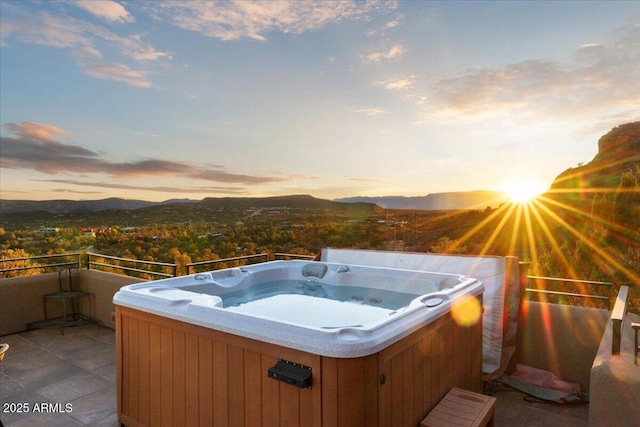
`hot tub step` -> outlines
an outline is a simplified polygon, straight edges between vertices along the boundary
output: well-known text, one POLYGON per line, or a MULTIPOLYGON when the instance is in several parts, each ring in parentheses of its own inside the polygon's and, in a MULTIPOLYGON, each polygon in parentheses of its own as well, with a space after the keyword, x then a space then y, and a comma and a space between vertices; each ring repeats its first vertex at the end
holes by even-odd
POLYGON ((447 427, 460 426, 471 427, 492 426, 493 422, 494 409, 497 398, 464 390, 454 387, 445 396, 430 412, 420 423, 420 427, 447 427))

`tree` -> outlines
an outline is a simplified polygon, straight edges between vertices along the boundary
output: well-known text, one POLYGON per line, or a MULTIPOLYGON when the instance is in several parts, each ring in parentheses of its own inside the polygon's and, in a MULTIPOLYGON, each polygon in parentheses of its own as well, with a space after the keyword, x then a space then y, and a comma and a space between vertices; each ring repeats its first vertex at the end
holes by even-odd
POLYGON ((437 243, 428 250, 432 253, 455 254, 463 254, 467 252, 467 246, 460 246, 458 240, 451 240, 448 236, 444 236, 439 239, 437 243))
POLYGON ((15 277, 35 275, 40 273, 39 269, 33 268, 27 268, 33 266, 32 261, 27 259, 20 259, 32 256, 23 249, 2 249, 0 252, 0 264, 3 271, 3 277, 7 278, 10 277, 15 277))

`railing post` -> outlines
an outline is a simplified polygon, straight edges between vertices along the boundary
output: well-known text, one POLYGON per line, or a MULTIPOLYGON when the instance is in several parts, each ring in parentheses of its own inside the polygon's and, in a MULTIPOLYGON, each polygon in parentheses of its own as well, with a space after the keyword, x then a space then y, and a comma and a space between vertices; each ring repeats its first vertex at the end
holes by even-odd
POLYGON ((627 308, 627 300, 629 288, 628 286, 621 286, 617 297, 611 317, 612 325, 612 354, 619 354, 621 344, 622 328, 627 308))
POLYGON ((520 295, 521 301, 525 299, 527 285, 528 283, 528 273, 531 263, 529 262, 524 262, 520 261, 518 265, 519 265, 519 277, 520 295))
MULTIPOLYGON (((519 293, 517 299, 517 313, 515 313, 518 325, 522 325, 526 322, 525 315, 528 311, 526 304, 526 290, 528 282, 528 271, 530 266, 530 262, 519 261, 518 264, 518 281, 519 293)), ((523 336, 522 327, 518 326, 515 332, 515 350, 508 363, 507 372, 511 372, 515 370, 518 362, 521 358, 523 336)))

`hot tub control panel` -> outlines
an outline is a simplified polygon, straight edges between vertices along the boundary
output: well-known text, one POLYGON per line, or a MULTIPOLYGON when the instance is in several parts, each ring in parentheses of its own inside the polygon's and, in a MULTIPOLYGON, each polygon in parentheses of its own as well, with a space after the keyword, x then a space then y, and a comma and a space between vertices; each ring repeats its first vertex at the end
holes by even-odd
POLYGON ((299 388, 311 388, 312 384, 312 368, 296 363, 282 359, 279 359, 276 365, 268 369, 268 377, 293 385, 299 388))

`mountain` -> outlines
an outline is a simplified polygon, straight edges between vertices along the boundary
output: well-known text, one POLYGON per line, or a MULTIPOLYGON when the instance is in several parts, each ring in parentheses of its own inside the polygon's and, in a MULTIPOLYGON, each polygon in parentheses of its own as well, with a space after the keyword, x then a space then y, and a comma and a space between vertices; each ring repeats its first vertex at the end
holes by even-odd
POLYGON ((140 200, 132 200, 117 198, 108 198, 108 199, 85 201, 63 200, 34 201, 22 200, 0 200, 0 214, 6 214, 20 212, 42 211, 52 213, 85 212, 93 212, 104 211, 113 209, 126 210, 134 210, 146 207, 179 203, 195 203, 196 201, 185 199, 173 199, 162 202, 152 202, 140 200))
MULTIPOLYGON (((342 202, 316 198, 310 195, 292 195, 288 196, 282 196, 255 198, 247 197, 206 198, 198 203, 201 207, 225 208, 282 208, 305 209, 317 209, 340 210, 352 209, 356 206, 348 206, 346 203, 342 202)), ((363 203, 356 204, 361 208, 371 210, 380 209, 372 203, 363 203)))
POLYGON ((131 211, 159 206, 178 205, 188 204, 195 207, 214 208, 269 208, 316 209, 369 213, 382 209, 408 209, 423 210, 476 209, 497 205, 496 200, 503 196, 500 192, 482 191, 430 194, 423 197, 356 197, 332 200, 322 199, 307 195, 295 195, 257 198, 253 197, 241 197, 205 198, 199 201, 188 199, 172 199, 161 202, 154 202, 116 198, 90 201, 56 200, 42 201, 0 200, 0 214, 8 214, 24 212, 43 212, 57 214, 69 213, 98 212, 113 210, 131 211))
POLYGON ((598 140, 598 152, 590 162, 581 166, 567 169, 555 179, 550 188, 549 196, 563 201, 576 203, 587 202, 591 199, 590 195, 600 190, 605 191, 612 188, 616 188, 620 182, 622 173, 640 167, 640 121, 617 126, 598 140))
POLYGON ((358 202, 362 202, 373 203, 383 208, 390 209, 436 210, 480 209, 484 209, 488 206, 494 207, 505 200, 504 193, 493 191, 470 191, 468 192, 460 192, 432 193, 425 196, 410 197, 398 196, 366 197, 353 197, 334 199, 334 201, 351 203, 358 202))
POLYGON ((199 208, 276 208, 331 210, 353 213, 359 211, 363 213, 369 213, 382 209, 371 203, 344 203, 315 198, 309 195, 292 195, 288 196, 256 198, 244 197, 206 198, 200 201, 185 199, 173 199, 160 202, 153 202, 138 200, 130 200, 115 198, 91 201, 83 201, 61 200, 39 201, 0 200, 0 214, 8 214, 28 212, 39 212, 53 214, 92 212, 99 212, 111 210, 131 211, 162 206, 174 206, 187 205, 199 208))

